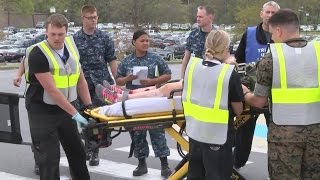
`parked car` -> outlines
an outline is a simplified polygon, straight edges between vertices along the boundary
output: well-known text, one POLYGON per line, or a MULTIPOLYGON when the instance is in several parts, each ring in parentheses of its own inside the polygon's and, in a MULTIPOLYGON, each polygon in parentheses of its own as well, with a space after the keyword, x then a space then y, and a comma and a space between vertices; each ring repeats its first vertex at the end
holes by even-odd
POLYGON ((151 44, 150 42, 151 47, 157 47, 163 49, 165 48, 165 46, 162 39, 151 39, 151 44))
POLYGON ((160 48, 149 48, 149 50, 147 51, 152 52, 160 56, 163 60, 167 61, 171 61, 175 59, 174 53, 173 52, 164 50, 160 48))
POLYGON ((190 29, 190 25, 188 24, 181 24, 180 27, 181 30, 189 30, 190 29))
POLYGON ((175 58, 182 59, 184 55, 185 51, 185 47, 184 46, 176 45, 171 45, 173 46, 168 46, 164 48, 165 51, 169 51, 174 53, 175 58))
POLYGON ((10 62, 19 62, 24 55, 24 54, 20 48, 14 48, 13 46, 7 45, 0 45, 0 55, 4 56, 5 61, 10 62))
POLYGON ((47 39, 46 34, 41 34, 37 36, 33 39, 33 44, 39 43, 40 42, 46 39, 46 37, 47 39))
POLYGON ((179 40, 171 37, 164 39, 163 42, 165 46, 179 45, 178 44, 180 43, 179 40))
POLYGON ((5 61, 4 56, 2 55, 0 55, 0 63, 4 63, 5 61))
POLYGON ((35 28, 40 29, 44 28, 45 24, 45 22, 43 21, 39 21, 39 23, 38 21, 35 27, 35 28))
POLYGON ((18 29, 17 31, 17 28, 11 26, 3 28, 3 32, 7 34, 10 33, 14 34, 17 33, 18 29))
POLYGON ((69 22, 68 25, 68 27, 74 27, 75 23, 73 22, 69 22))
POLYGON ((13 47, 22 48, 26 48, 32 45, 33 44, 33 40, 31 39, 27 39, 21 40, 22 39, 15 41, 13 45, 12 44, 13 47))
POLYGON ((157 52, 157 53, 163 60, 167 61, 171 61, 175 59, 175 57, 173 52, 167 51, 162 50, 162 51, 157 52))
POLYGON ((160 29, 163 30, 169 30, 170 26, 168 23, 163 23, 162 25, 161 23, 160 29))

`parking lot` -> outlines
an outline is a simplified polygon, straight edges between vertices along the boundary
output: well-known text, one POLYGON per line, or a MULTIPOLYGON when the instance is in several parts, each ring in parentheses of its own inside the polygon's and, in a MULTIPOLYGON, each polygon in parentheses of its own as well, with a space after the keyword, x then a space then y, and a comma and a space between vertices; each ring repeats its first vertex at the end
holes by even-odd
MULTIPOLYGON (((166 61, 181 60, 184 54, 184 48, 186 44, 188 36, 192 28, 197 27, 196 25, 184 24, 173 24, 163 23, 157 27, 147 26, 141 26, 149 33, 150 39, 150 50, 160 56, 166 61)), ((3 37, 0 41, 0 62, 19 62, 25 54, 25 49, 28 47, 45 39, 45 30, 42 23, 39 22, 35 28, 30 28, 18 29, 14 27, 6 27, 0 31, 3 37)), ((131 53, 133 48, 131 42, 133 32, 132 25, 120 23, 98 23, 98 29, 105 31, 113 38, 115 46, 116 53, 118 60, 122 60, 126 55, 131 53)), ((232 53, 236 51, 242 34, 236 33, 234 32, 235 26, 231 25, 214 25, 214 28, 225 29, 230 35, 231 39, 230 52, 232 53)), ((302 34, 306 39, 310 41, 319 39, 319 31, 310 31, 303 26, 301 26, 302 34)), ((71 36, 76 32, 80 30, 80 26, 73 27, 73 26, 68 29, 67 34, 71 36)))

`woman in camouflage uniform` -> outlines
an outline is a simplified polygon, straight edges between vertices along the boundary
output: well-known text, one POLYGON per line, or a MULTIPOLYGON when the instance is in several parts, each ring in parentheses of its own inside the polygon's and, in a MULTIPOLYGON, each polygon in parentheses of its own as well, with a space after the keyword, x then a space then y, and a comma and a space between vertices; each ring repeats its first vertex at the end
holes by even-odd
MULTIPOLYGON (((117 73, 116 80, 117 85, 123 86, 125 85, 127 89, 134 89, 152 86, 159 85, 166 82, 171 79, 171 71, 168 66, 161 57, 153 53, 148 52, 149 44, 149 37, 147 33, 142 30, 138 30, 133 34, 133 38, 132 43, 135 48, 134 52, 126 57, 122 60, 118 67, 117 73), (138 77, 134 75, 130 71, 137 66, 143 66, 148 68, 148 72, 147 79, 140 80, 140 85, 133 85, 132 81, 138 77)), ((168 165, 167 158, 170 154, 166 141, 164 129, 153 129, 148 131, 149 132, 153 149, 155 153, 155 156, 160 158, 161 162, 161 176, 167 177, 172 173, 168 165)), ((134 143, 134 156, 139 159, 139 164, 137 168, 133 171, 133 176, 140 176, 147 173, 147 169, 146 160, 149 154, 149 150, 148 145, 146 138, 146 131, 136 131, 131 133, 132 139, 134 143)))

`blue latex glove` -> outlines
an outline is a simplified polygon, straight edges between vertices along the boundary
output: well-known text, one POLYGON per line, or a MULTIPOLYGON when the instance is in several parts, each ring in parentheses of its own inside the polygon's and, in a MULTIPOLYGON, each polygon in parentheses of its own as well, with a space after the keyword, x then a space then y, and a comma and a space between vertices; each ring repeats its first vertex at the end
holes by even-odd
POLYGON ((74 120, 83 125, 87 125, 88 123, 88 121, 78 112, 71 118, 74 120))

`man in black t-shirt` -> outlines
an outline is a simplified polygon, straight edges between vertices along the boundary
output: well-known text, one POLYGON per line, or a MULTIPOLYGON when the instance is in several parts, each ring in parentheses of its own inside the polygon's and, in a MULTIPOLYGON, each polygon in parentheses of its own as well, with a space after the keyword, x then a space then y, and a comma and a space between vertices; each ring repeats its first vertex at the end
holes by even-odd
POLYGON ((88 107, 91 103, 87 83, 83 75, 79 61, 79 54, 72 37, 66 37, 68 24, 66 18, 60 14, 54 14, 49 16, 46 22, 46 31, 47 39, 28 49, 30 53, 26 55, 25 64, 25 73, 30 84, 26 93, 26 104, 29 120, 31 136, 35 152, 39 156, 40 179, 47 180, 55 180, 60 178, 59 171, 60 149, 60 142, 65 152, 69 163, 72 179, 86 180, 90 179, 88 170, 86 164, 86 158, 84 148, 77 127, 77 123, 84 125, 88 123, 86 119, 82 117, 71 103, 76 100, 78 95, 88 107))

